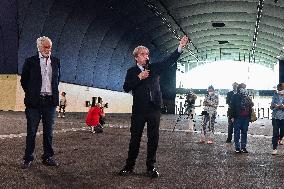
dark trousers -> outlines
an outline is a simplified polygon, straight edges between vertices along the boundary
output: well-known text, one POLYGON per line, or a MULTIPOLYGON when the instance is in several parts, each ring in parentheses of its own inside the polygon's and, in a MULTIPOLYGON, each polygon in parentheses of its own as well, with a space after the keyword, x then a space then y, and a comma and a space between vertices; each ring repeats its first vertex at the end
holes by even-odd
POLYGON ((232 139, 233 132, 234 126, 234 125, 230 118, 228 116, 228 134, 227 141, 231 141, 232 139))
POLYGON ((61 116, 61 111, 65 117, 65 107, 67 106, 63 105, 60 105, 59 108, 59 113, 61 116))
POLYGON ((278 144, 278 140, 282 137, 283 139, 284 133, 284 120, 274 119, 273 117, 272 122, 273 130, 272 143, 273 149, 277 149, 278 144))
POLYGON ((34 158, 33 154, 35 147, 35 141, 36 135, 40 120, 42 120, 43 130, 43 150, 44 152, 42 156, 42 159, 46 159, 53 156, 54 152, 52 146, 53 131, 54 119, 56 111, 56 107, 52 105, 51 98, 52 97, 42 97, 40 100, 40 104, 38 108, 26 108, 25 111, 27 122, 27 127, 26 146, 25 151, 24 160, 32 161, 34 158))
POLYGON ((156 153, 158 145, 159 135, 159 128, 161 112, 157 111, 152 113, 146 114, 133 114, 131 118, 131 126, 130 130, 131 134, 131 137, 129 145, 128 157, 126 161, 126 166, 129 168, 133 168, 135 164, 136 159, 138 155, 140 146, 141 139, 145 123, 147 123, 147 135, 148 139, 147 146, 147 156, 146 165, 148 169, 152 169, 153 168, 156 161, 156 153))

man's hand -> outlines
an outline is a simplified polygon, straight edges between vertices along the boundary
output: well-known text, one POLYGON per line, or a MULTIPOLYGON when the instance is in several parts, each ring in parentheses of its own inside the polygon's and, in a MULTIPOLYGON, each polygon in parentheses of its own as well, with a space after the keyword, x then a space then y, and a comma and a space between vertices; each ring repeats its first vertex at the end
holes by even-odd
POLYGON ((182 37, 179 44, 179 47, 182 49, 186 46, 189 40, 189 39, 186 35, 182 37))
POLYGON ((140 80, 145 79, 149 77, 149 70, 145 70, 141 72, 138 76, 140 80))

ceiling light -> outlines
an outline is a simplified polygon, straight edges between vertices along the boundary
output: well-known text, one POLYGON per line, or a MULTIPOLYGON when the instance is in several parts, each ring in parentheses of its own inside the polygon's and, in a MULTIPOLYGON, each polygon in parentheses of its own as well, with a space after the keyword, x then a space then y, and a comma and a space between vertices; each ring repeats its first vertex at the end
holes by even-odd
POLYGON ((219 44, 223 44, 230 43, 228 41, 218 41, 219 44))
POLYGON ((211 24, 213 25, 211 26, 216 27, 224 27, 226 25, 222 22, 216 22, 211 24))

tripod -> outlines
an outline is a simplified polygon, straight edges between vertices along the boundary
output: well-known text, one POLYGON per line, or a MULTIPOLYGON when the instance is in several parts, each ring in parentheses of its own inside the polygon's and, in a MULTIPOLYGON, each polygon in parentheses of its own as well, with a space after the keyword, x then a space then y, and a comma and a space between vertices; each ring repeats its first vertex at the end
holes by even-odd
MULTIPOLYGON (((191 122, 196 122, 193 120, 193 116, 192 112, 194 111, 190 110, 189 109, 188 107, 185 112, 186 113, 187 111, 187 117, 183 119, 188 119, 193 121, 191 122)), ((179 115, 176 121, 172 131, 175 131, 176 127, 179 121, 180 122, 182 119, 182 115, 183 115, 181 111, 180 110, 179 115)), ((194 128, 194 123, 193 126, 194 128)), ((192 129, 193 131, 193 128, 192 129)))

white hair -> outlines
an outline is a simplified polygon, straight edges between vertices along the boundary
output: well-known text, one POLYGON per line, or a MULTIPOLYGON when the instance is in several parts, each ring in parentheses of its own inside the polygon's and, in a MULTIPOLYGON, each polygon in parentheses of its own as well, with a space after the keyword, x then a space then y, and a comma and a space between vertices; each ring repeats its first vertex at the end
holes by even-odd
POLYGON ((149 53, 149 49, 146 47, 141 45, 139 46, 138 46, 134 49, 133 54, 134 57, 137 57, 139 52, 140 51, 144 49, 148 51, 149 53))
POLYGON ((52 47, 52 42, 50 38, 45 36, 41 36, 43 37, 39 37, 36 42, 37 44, 38 51, 39 49, 42 45, 43 42, 47 40, 50 42, 50 43, 52 47))

